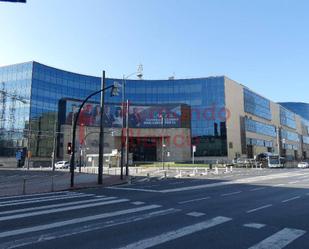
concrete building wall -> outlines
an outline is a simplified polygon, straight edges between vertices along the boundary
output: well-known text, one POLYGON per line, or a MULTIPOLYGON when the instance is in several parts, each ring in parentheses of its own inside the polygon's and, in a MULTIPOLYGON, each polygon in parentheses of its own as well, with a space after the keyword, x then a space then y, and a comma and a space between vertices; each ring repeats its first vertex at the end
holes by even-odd
MULTIPOLYGON (((129 138, 146 138, 148 137, 157 139, 157 161, 162 161, 162 137, 164 137, 164 144, 166 145, 164 148, 164 161, 180 162, 191 160, 191 132, 189 128, 174 128, 162 129, 158 128, 154 129, 149 129, 145 128, 139 129, 130 128, 129 131, 129 138)), ((82 146, 83 152, 85 154, 98 154, 99 142, 99 127, 84 127, 83 136, 80 137, 86 137, 82 146)), ((117 128, 104 130, 104 153, 109 154, 116 149, 120 152, 121 150, 121 129, 117 128)), ((71 125, 62 125, 61 128, 62 137, 59 146, 60 144, 59 158, 68 161, 70 156, 67 153, 67 145, 71 140, 71 125)), ((76 133, 76 146, 77 150, 76 157, 78 161, 79 149, 79 137, 80 131, 78 126, 76 133)))
MULTIPOLYGON (((282 141, 281 137, 273 137, 251 132, 244 131, 244 118, 248 118, 256 121, 276 127, 276 131, 284 129, 301 135, 308 135, 302 124, 302 118, 295 113, 296 129, 295 129, 282 125, 280 121, 280 105, 270 100, 270 107, 272 119, 268 120, 244 111, 244 86, 226 77, 225 78, 225 97, 226 107, 230 114, 227 119, 227 137, 228 159, 233 159, 236 155, 245 157, 247 156, 246 143, 246 138, 260 139, 267 141, 272 141, 273 145, 272 149, 273 153, 279 153, 278 144, 279 141, 280 153, 281 155, 283 152, 283 142, 293 145, 298 145, 297 158, 301 159, 304 150, 309 158, 309 145, 303 144, 300 142, 285 140, 282 141)), ((253 148, 253 154, 255 155, 263 152, 267 152, 267 147, 259 146, 254 145, 253 148)), ((286 155, 295 156, 295 151, 290 149, 286 149, 286 155)))
POLYGON ((244 116, 244 102, 242 86, 236 82, 226 77, 225 78, 225 102, 228 115, 227 116, 226 127, 227 125, 227 141, 228 155, 228 159, 232 160, 236 155, 242 155, 241 127, 241 122, 240 118, 244 116))

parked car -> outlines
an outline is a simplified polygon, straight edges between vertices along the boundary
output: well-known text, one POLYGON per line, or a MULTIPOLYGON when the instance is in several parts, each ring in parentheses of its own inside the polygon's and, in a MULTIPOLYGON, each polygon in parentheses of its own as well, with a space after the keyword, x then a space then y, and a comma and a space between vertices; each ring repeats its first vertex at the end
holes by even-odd
POLYGON ((309 166, 308 162, 299 162, 297 167, 300 168, 308 168, 309 166))
POLYGON ((70 164, 68 161, 60 161, 56 163, 55 164, 55 168, 58 169, 62 169, 69 168, 70 164))

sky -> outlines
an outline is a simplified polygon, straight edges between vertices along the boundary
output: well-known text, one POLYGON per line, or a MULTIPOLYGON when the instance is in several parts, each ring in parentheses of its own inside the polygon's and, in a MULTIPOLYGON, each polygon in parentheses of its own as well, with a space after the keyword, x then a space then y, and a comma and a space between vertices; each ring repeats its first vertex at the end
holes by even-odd
POLYGON ((106 70, 107 77, 118 78, 135 72, 140 63, 144 67, 144 79, 166 79, 174 74, 176 79, 224 75, 248 87, 273 101, 292 101, 309 102, 307 73, 309 68, 309 31, 309 1, 303 0, 178 0, 27 0, 27 4, 0 2, 0 66, 34 60, 50 66, 88 75, 100 76, 102 69, 106 70))

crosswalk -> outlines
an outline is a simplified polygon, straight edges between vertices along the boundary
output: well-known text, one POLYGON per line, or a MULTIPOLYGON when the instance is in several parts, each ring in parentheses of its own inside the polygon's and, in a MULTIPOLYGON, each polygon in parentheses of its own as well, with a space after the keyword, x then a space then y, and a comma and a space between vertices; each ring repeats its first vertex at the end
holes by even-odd
MULTIPOLYGON (((257 249, 272 248, 281 249, 293 244, 308 234, 305 230, 288 227, 280 227, 267 230, 267 224, 254 223, 250 221, 240 225, 236 218, 218 215, 212 217, 205 213, 195 211, 189 212, 181 209, 143 201, 135 199, 133 200, 116 196, 102 195, 65 191, 60 192, 0 198, 0 248, 39 248, 42 243, 60 241, 64 239, 75 239, 85 234, 91 235, 97 230, 102 236, 110 230, 116 228, 119 232, 127 225, 134 224, 135 228, 143 231, 144 236, 140 237, 126 233, 121 241, 110 238, 104 240, 104 246, 97 248, 144 249, 153 247, 168 248, 174 248, 180 239, 187 249, 191 242, 190 236, 201 235, 204 243, 199 246, 196 241, 191 247, 201 249, 206 242, 217 243, 212 237, 217 228, 226 236, 224 240, 231 240, 236 227, 243 229, 243 233, 252 233, 252 229, 259 236, 250 238, 250 245, 242 248, 257 249), (149 225, 156 221, 157 227, 149 225)), ((61 248, 67 248, 63 244, 61 248)))

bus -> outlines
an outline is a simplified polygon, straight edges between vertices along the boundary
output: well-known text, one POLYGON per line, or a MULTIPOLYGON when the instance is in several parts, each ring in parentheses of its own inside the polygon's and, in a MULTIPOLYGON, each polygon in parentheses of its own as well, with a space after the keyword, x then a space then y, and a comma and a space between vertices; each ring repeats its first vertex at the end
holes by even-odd
POLYGON ((256 158, 257 162, 262 163, 262 167, 275 168, 279 168, 283 167, 283 161, 278 154, 268 153, 270 152, 266 152, 264 153, 258 154, 256 158))

